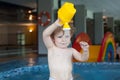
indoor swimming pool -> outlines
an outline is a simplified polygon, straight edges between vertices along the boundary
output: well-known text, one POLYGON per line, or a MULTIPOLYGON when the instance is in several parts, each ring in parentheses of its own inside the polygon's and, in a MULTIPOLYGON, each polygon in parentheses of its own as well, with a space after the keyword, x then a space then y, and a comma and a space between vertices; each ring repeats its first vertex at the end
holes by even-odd
MULTIPOLYGON (((37 58, 25 58, 21 60, 13 60, 6 62, 4 62, 0 63, 0 80, 48 80, 49 76, 49 71, 47 63, 47 58, 45 57, 41 57, 37 58)), ((120 63, 118 62, 108 62, 92 63, 81 63, 75 62, 77 63, 73 63, 73 74, 74 80, 120 80, 120 63)))

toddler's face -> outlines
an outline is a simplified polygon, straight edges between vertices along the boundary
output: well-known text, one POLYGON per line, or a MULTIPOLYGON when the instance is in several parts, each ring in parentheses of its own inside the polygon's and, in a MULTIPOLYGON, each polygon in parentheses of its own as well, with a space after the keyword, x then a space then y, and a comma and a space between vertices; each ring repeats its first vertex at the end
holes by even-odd
MULTIPOLYGON (((61 31, 55 35, 54 38, 54 42, 57 47, 62 48, 67 48, 70 43, 71 37, 71 35, 69 34, 64 34, 63 31, 61 31)), ((69 31, 69 33, 70 33, 70 32, 69 31)))

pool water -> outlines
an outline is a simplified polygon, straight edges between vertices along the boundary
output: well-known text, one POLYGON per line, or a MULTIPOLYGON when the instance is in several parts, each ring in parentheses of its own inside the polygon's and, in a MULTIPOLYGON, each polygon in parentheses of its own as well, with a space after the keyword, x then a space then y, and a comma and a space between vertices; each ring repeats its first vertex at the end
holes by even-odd
POLYGON ((46 65, 40 65, 42 66, 38 65, 36 66, 24 67, 20 68, 16 68, 16 69, 4 72, 1 74, 0 75, 0 80, 48 80, 49 76, 48 66, 46 65))
POLYGON ((6 71, 17 68, 21 67, 30 66, 39 65, 44 64, 48 64, 47 61, 47 57, 41 57, 37 58, 23 58, 22 60, 18 59, 5 62, 0 63, 0 72, 6 71))
POLYGON ((74 66, 74 74, 79 74, 80 76, 80 78, 78 79, 74 79, 77 80, 120 80, 120 63, 113 62, 115 63, 107 62, 104 62, 100 63, 75 63, 74 66), (80 79, 81 78, 83 79, 80 79))
MULTIPOLYGON (((47 63, 47 59, 43 58, 38 58, 40 59, 34 59, 32 60, 36 62, 37 63, 31 62, 35 64, 29 65, 28 66, 29 60, 27 59, 21 60, 17 60, 11 61, 4 63, 0 64, 1 68, 0 66, 0 80, 48 80, 49 76, 49 71, 47 63), (7 68, 7 70, 5 69, 4 68, 4 67, 7 68), (4 66, 1 65, 5 64, 4 65, 4 66), (6 64, 6 67, 5 66, 6 64)), ((100 63, 73 63, 73 74, 74 80, 120 80, 120 63, 118 62, 102 62, 100 63)))

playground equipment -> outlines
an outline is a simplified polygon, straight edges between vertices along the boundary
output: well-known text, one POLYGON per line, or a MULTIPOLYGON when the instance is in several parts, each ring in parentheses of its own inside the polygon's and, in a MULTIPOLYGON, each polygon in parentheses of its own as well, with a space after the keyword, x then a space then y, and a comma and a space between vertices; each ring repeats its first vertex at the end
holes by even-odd
POLYGON ((107 32, 104 36, 103 40, 102 41, 102 45, 100 49, 100 50, 97 61, 99 62, 104 61, 109 61, 107 60, 113 61, 115 57, 116 53, 116 48, 113 34, 109 32, 107 32))
POLYGON ((89 37, 86 33, 82 33, 78 34, 78 35, 75 40, 72 47, 76 49, 76 50, 81 52, 81 48, 80 47, 79 42, 83 40, 84 41, 88 42, 88 43, 90 46, 89 51, 90 49, 89 53, 90 51, 90 55, 88 61, 89 62, 96 62, 109 61, 113 61, 116 55, 116 47, 113 34, 111 32, 107 32, 104 36, 103 40, 102 41, 101 45, 92 45, 92 44, 89 37))

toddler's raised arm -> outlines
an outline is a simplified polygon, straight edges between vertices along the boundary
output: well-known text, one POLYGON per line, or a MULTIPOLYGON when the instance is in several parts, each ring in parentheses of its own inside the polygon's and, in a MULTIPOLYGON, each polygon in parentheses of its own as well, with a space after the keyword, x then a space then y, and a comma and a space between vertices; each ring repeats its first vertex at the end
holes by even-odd
POLYGON ((47 27, 43 32, 43 41, 46 47, 49 48, 53 46, 54 45, 50 36, 54 31, 57 27, 62 26, 60 23, 60 20, 58 18, 54 23, 47 27))

